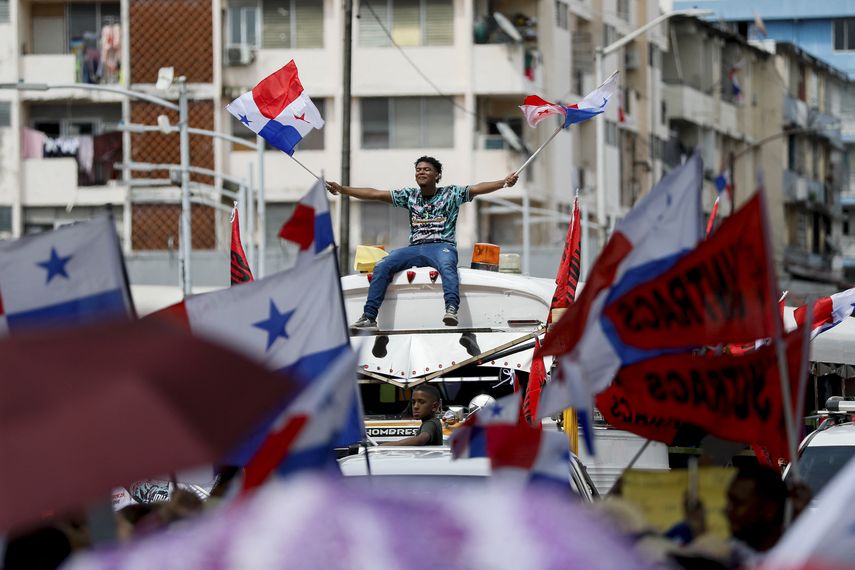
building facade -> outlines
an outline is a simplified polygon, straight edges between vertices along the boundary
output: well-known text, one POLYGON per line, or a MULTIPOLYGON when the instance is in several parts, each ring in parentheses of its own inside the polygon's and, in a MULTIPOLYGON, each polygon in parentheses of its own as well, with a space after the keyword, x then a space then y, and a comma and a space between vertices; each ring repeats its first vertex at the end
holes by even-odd
POLYGON ((841 102, 847 79, 845 74, 791 44, 777 43, 771 53, 768 46, 758 47, 730 29, 693 18, 676 18, 671 25, 671 46, 664 63, 665 103, 671 134, 668 163, 696 147, 704 155, 706 186, 703 198, 708 213, 716 196, 714 180, 723 175, 732 189, 722 213, 726 215, 733 206, 739 207, 761 184, 766 192, 777 268, 782 289, 788 289, 797 300, 811 294, 828 294, 845 285, 841 247, 841 196, 845 193, 844 152, 840 129, 841 102))
POLYGON ((843 145, 842 170, 836 171, 836 184, 842 184, 843 190, 839 198, 842 220, 842 230, 837 245, 842 256, 843 270, 846 282, 855 282, 855 83, 855 4, 846 0, 818 0, 811 2, 795 0, 759 0, 749 3, 736 0, 675 0, 674 8, 704 8, 715 12, 709 19, 719 22, 727 22, 730 30, 773 52, 777 42, 792 44, 801 50, 804 54, 829 65, 843 73, 849 79, 841 85, 838 111, 840 138, 843 145))

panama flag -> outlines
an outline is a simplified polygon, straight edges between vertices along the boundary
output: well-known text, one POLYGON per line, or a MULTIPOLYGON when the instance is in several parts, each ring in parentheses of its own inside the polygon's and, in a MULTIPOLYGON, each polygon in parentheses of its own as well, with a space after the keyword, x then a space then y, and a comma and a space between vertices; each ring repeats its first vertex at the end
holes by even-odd
POLYGON ((610 98, 616 93, 618 72, 616 71, 601 85, 582 99, 579 103, 566 106, 549 102, 535 95, 527 96, 520 108, 525 116, 528 123, 531 127, 535 127, 542 120, 551 115, 561 115, 564 120, 563 127, 566 128, 573 124, 585 121, 604 112, 610 98))
POLYGON ((0 250, 0 319, 12 334, 32 326, 75 325, 106 318, 130 318, 133 314, 133 306, 125 278, 121 249, 112 219, 108 215, 2 244, 0 250))
POLYGON ((323 128, 324 122, 317 108, 305 93, 299 79, 296 65, 292 59, 288 64, 261 81, 249 92, 243 94, 227 106, 227 110, 242 123, 273 146, 292 156, 297 144, 313 129, 323 128))
POLYGON ((340 294, 340 286, 334 257, 331 251, 318 256, 300 268, 287 270, 235 287, 192 296, 155 314, 176 317, 185 322, 192 332, 228 346, 266 365, 269 369, 292 374, 305 381, 311 380, 323 372, 332 360, 348 348, 349 342, 340 294))
POLYGON ((522 414, 520 392, 515 392, 476 412, 451 434, 450 444, 453 458, 490 457, 492 475, 508 480, 521 480, 529 482, 552 482, 567 486, 569 481, 569 442, 563 433, 549 432, 529 425, 522 414))
POLYGON ((336 467, 335 445, 337 441, 359 441, 363 439, 363 423, 355 392, 357 360, 356 354, 347 349, 336 358, 321 377, 314 380, 303 389, 297 397, 274 421, 268 436, 246 465, 243 486, 244 491, 260 486, 274 471, 283 475, 306 469, 331 469, 336 467), (360 412, 359 422, 354 423, 348 422, 348 413, 355 405, 360 412))
MULTIPOLYGON (((811 340, 820 334, 836 326, 852 314, 855 309, 855 287, 828 297, 818 298, 814 304, 811 328, 811 340)), ((794 317, 797 327, 803 327, 806 316, 807 305, 803 305, 794 311, 794 317)))
POLYGON ((308 252, 312 256, 322 251, 334 243, 334 236, 328 201, 324 182, 319 180, 313 186, 309 192, 300 199, 290 219, 284 223, 278 234, 280 238, 295 243, 299 248, 301 258, 305 257, 304 252, 308 252))
POLYGON ((539 417, 547 417, 572 406, 582 411, 590 407, 593 396, 607 387, 622 364, 657 355, 655 350, 644 351, 624 345, 614 332, 614 327, 602 312, 608 301, 640 284, 648 282, 666 271, 697 245, 702 236, 700 200, 703 177, 702 159, 695 153, 683 165, 667 174, 616 226, 612 235, 592 268, 583 291, 557 323, 546 334, 541 354, 560 356, 561 374, 544 386, 538 410, 539 417))

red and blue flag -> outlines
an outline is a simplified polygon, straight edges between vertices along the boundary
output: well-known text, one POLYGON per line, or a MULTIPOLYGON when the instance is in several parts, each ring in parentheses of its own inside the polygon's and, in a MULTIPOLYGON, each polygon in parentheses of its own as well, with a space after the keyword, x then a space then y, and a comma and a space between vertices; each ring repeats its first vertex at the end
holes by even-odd
POLYGON ((324 122, 317 108, 305 92, 299 79, 296 65, 292 59, 288 64, 261 81, 249 92, 243 94, 228 105, 227 110, 245 126, 263 138, 272 146, 292 155, 298 143, 313 129, 319 129, 324 126, 324 122))

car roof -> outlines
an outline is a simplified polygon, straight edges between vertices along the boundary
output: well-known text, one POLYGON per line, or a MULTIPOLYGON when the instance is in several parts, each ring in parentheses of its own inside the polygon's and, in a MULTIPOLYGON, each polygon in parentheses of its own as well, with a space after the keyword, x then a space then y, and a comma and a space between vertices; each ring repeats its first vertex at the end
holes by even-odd
POLYGON ((818 432, 811 438, 807 445, 808 447, 829 446, 855 446, 855 423, 847 423, 833 426, 818 432))
MULTIPOLYGON (((450 447, 439 446, 427 447, 390 447, 369 447, 369 461, 372 475, 412 475, 435 476, 461 476, 484 477, 491 475, 489 459, 483 457, 452 460, 450 447)), ((339 460, 340 469, 345 476, 367 475, 367 465, 364 448, 359 454, 345 457, 339 460)))

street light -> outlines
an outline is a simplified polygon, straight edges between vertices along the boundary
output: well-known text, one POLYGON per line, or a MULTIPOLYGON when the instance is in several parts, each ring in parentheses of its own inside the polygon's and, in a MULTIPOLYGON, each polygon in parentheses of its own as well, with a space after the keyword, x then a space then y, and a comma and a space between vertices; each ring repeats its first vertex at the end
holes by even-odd
MULTIPOLYGON (((702 17, 714 14, 713 10, 693 9, 685 9, 681 10, 675 10, 664 13, 620 39, 607 46, 595 48, 595 85, 601 85, 605 74, 604 69, 604 57, 623 47, 634 40, 639 36, 666 20, 676 16, 702 17)), ((605 122, 602 118, 596 121, 596 148, 597 176, 596 208, 597 224, 599 228, 601 240, 601 248, 605 243, 606 238, 605 207, 605 122)))

